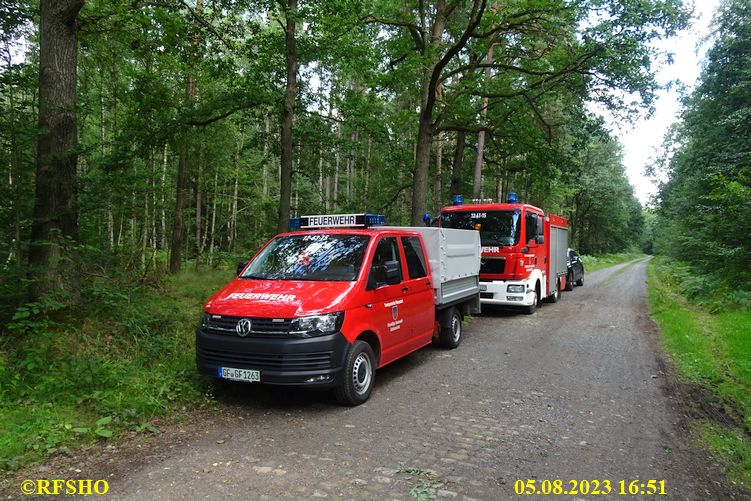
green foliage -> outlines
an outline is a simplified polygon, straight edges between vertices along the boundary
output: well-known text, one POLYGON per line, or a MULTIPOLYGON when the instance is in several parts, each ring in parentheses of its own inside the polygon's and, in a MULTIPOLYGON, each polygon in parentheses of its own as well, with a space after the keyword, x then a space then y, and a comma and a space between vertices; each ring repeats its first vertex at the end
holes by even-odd
POLYGON ((214 271, 188 272, 152 286, 97 277, 84 287, 85 305, 75 316, 63 317, 44 323, 44 319, 59 313, 53 311, 33 313, 37 305, 28 305, 21 309, 37 322, 31 332, 15 330, 0 340, 0 456, 0 465, 12 468, 43 455, 68 450, 78 444, 109 438, 122 429, 153 433, 159 432, 149 421, 152 417, 166 412, 181 404, 202 402, 206 389, 194 366, 194 329, 202 303, 233 275, 231 269, 223 267, 214 271))
POLYGON ((580 255, 583 266, 584 264, 585 273, 592 272, 626 262, 645 257, 644 255, 639 253, 617 253, 616 254, 580 255))
MULTIPOLYGON (((705 430, 705 438, 712 448, 728 461, 732 475, 742 481, 747 487, 751 487, 751 463, 749 453, 751 446, 748 438, 751 431, 751 312, 747 310, 713 313, 688 302, 679 292, 683 286, 681 278, 686 267, 659 256, 651 262, 648 271, 650 311, 660 326, 664 344, 680 375, 703 389, 710 405, 722 408, 724 413, 739 425, 735 430, 726 423, 710 423, 705 430)), ((723 293, 709 290, 708 295, 723 293)))
POLYGON ((701 428, 703 438, 714 452, 726 462, 730 479, 739 483, 747 489, 751 489, 751 439, 742 431, 707 422, 701 428))
MULTIPOLYGON (((654 245, 656 251, 692 263, 704 274, 712 275, 710 287, 717 288, 723 281, 731 290, 740 290, 742 296, 751 290, 751 210, 751 123, 751 88, 748 84, 751 73, 751 14, 746 1, 730 0, 722 4, 715 20, 715 36, 706 57, 706 64, 696 90, 685 99, 683 120, 666 139, 665 152, 657 167, 669 176, 669 180, 661 187, 654 245)), ((696 291, 704 289, 704 284, 696 284, 696 291)))

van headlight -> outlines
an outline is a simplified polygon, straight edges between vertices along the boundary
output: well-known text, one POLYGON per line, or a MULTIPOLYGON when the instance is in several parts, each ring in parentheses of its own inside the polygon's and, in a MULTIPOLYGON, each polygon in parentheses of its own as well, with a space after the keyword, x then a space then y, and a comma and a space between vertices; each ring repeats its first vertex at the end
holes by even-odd
POLYGON ((289 333, 294 336, 303 337, 312 337, 330 334, 339 330, 343 324, 344 312, 339 312, 330 314, 310 316, 294 318, 291 323, 289 333))
POLYGON ((204 312, 203 313, 201 317, 200 324, 200 328, 204 329, 208 328, 210 319, 210 315, 208 313, 204 312))

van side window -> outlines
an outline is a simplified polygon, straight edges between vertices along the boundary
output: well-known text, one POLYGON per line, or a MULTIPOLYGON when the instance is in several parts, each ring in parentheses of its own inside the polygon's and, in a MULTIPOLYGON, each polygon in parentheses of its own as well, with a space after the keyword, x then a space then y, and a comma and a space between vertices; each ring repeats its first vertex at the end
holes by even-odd
POLYGON ((376 283, 380 286, 387 283, 385 264, 388 261, 395 261, 399 263, 400 270, 402 267, 396 237, 387 237, 381 239, 378 243, 374 254, 370 273, 375 276, 376 283))
POLYGON ((419 237, 403 237, 401 238, 406 258, 409 278, 414 279, 425 277, 427 274, 423 249, 419 237))

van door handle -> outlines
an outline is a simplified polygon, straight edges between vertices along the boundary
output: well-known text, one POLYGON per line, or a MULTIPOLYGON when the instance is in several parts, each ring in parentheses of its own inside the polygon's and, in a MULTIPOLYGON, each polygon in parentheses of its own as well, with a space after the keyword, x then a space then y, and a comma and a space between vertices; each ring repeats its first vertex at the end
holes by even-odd
POLYGON ((402 287, 401 290, 404 294, 405 293, 409 290, 409 288, 405 286, 406 287, 402 287))

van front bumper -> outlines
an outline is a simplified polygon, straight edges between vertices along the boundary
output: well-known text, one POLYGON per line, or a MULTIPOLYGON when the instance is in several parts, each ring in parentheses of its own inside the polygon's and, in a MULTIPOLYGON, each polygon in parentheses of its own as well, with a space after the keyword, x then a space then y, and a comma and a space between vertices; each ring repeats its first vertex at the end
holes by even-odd
POLYGON ((260 382, 265 384, 327 387, 339 385, 345 358, 351 345, 340 332, 312 338, 268 337, 241 336, 207 333, 199 328, 196 332, 196 361, 199 371, 219 378, 221 367, 255 370, 260 371, 260 382))

